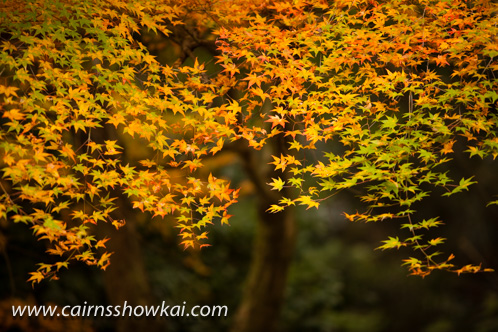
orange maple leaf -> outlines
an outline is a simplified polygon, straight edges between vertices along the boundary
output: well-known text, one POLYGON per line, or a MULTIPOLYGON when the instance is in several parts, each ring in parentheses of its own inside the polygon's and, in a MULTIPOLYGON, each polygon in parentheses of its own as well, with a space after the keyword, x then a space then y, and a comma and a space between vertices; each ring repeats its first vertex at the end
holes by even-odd
MULTIPOLYGON (((285 123, 287 123, 289 122, 282 117, 281 119, 278 115, 274 115, 276 116, 269 116, 270 119, 269 119, 264 122, 269 122, 272 124, 271 128, 272 130, 275 126, 279 125, 283 128, 285 128, 285 123)), ((295 138, 295 135, 294 136, 295 138)))

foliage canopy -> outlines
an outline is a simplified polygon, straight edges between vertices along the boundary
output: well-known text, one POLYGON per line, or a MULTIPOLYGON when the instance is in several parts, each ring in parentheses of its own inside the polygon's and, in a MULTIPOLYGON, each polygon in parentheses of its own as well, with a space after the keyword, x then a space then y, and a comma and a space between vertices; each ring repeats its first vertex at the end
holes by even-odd
POLYGON ((3 2, 0 17, 0 93, 2 112, 0 138, 2 156, 0 217, 30 226, 37 237, 49 243, 48 253, 59 258, 54 264, 42 264, 29 280, 34 283, 57 275, 57 271, 75 259, 106 269, 110 254, 102 250, 107 240, 92 236, 91 225, 109 221, 119 229, 125 221, 112 219, 118 197, 129 197, 134 207, 157 217, 173 216, 185 248, 206 246, 207 226, 215 221, 229 223, 228 207, 236 202, 239 191, 226 180, 201 172, 205 159, 238 142, 258 151, 274 140, 282 146, 271 163, 278 175, 267 182, 271 189, 283 193, 279 203, 271 206, 268 212, 276 213, 292 205, 317 208, 323 200, 343 190, 357 190, 366 210, 345 215, 349 220, 367 222, 393 219, 408 231, 408 237, 392 236, 380 248, 412 247, 418 256, 404 260, 413 274, 425 276, 436 268, 462 273, 482 270, 480 266, 453 267, 452 256, 440 260, 435 247, 445 240, 441 238, 424 238, 423 231, 443 224, 439 218, 419 219, 415 206, 438 186, 449 196, 466 189, 475 182, 473 178, 456 178, 444 167, 451 159, 458 144, 469 157, 494 158, 498 155, 497 5, 490 1, 430 0, 286 1, 216 1, 34 0, 3 2), (159 63, 139 38, 147 29, 168 36, 179 26, 185 26, 198 39, 216 45, 216 70, 210 70, 190 53, 194 65, 159 63), (150 150, 154 158, 129 161, 124 141, 136 139, 150 150))

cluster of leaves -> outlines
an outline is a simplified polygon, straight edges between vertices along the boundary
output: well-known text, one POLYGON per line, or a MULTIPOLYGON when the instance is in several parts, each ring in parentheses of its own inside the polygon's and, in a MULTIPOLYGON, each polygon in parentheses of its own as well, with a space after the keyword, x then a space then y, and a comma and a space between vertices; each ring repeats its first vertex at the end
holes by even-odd
POLYGON ((1 52, 0 56, 2 116, 0 137, 2 156, 2 190, 0 206, 0 217, 30 225, 36 236, 49 242, 48 253, 60 258, 50 264, 42 263, 29 281, 37 282, 48 277, 55 278, 58 270, 74 259, 106 269, 111 254, 101 250, 108 239, 96 239, 89 226, 108 221, 118 228, 126 221, 113 219, 117 199, 123 195, 131 200, 133 207, 163 217, 170 215, 175 218, 185 248, 204 246, 207 232, 203 229, 217 219, 223 224, 228 222, 227 207, 236 201, 237 191, 230 188, 228 181, 211 176, 187 178, 181 174, 194 172, 202 166, 201 157, 220 150, 225 138, 233 134, 222 121, 226 110, 210 110, 207 106, 223 87, 214 83, 203 83, 204 66, 174 68, 160 65, 135 36, 143 29, 151 29, 167 34, 169 26, 182 23, 178 18, 183 12, 163 1, 150 2, 146 8, 137 1, 42 1, 7 2, 0 16, 1 52), (152 158, 126 165, 121 144, 124 136, 138 140, 150 149, 152 158), (176 177, 171 176, 171 169, 182 170, 176 177))
POLYGON ((408 246, 422 253, 423 259, 411 258, 405 261, 412 273, 423 276, 435 269, 451 270, 460 273, 480 270, 479 265, 456 268, 446 260, 436 263, 434 247, 443 242, 442 238, 424 239, 420 232, 442 224, 438 219, 416 220, 415 205, 430 194, 430 186, 445 188, 447 197, 466 189, 474 182, 471 177, 454 181, 444 166, 451 158, 454 143, 463 142, 470 157, 476 155, 482 158, 498 155, 498 115, 496 107, 498 98, 497 62, 498 48, 496 16, 498 6, 488 1, 337 1, 333 2, 295 1, 274 3, 266 8, 271 14, 251 16, 244 27, 219 31, 220 59, 227 72, 246 72, 247 88, 243 97, 246 115, 240 131, 253 147, 258 148, 269 138, 280 135, 288 137, 287 154, 274 157, 275 170, 282 172, 283 178, 274 178, 270 184, 275 191, 294 187, 294 196, 284 198, 268 210, 276 213, 291 205, 317 207, 324 198, 346 189, 357 188, 363 191, 361 199, 368 207, 365 211, 345 215, 351 221, 374 221, 396 218, 410 233, 406 239, 390 238, 379 248, 384 249, 408 246), (270 100, 274 107, 263 114, 258 114, 265 100, 270 100), (307 151, 325 149, 321 156, 307 151), (271 128, 264 128, 265 121, 271 123, 271 128))
POLYGON ((274 170, 283 174, 268 183, 272 189, 290 194, 268 210, 276 213, 291 205, 315 206, 336 192, 354 187, 362 190, 366 211, 345 215, 352 221, 398 220, 411 233, 407 239, 389 238, 381 248, 412 247, 423 256, 405 261, 413 274, 426 275, 435 268, 467 273, 481 269, 471 265, 458 270, 447 260, 437 263, 433 250, 443 239, 424 240, 420 231, 440 225, 439 219, 416 221, 415 204, 429 195, 429 186, 445 188, 448 196, 468 188, 474 182, 468 177, 455 182, 442 166, 450 160, 456 140, 463 141, 470 156, 498 156, 497 102, 498 98, 496 4, 488 1, 432 0, 280 1, 170 1, 34 0, 21 3, 6 1, 0 15, 0 73, 2 177, 0 217, 31 225, 36 235, 50 242, 49 253, 61 258, 53 264, 42 264, 30 279, 34 282, 53 276, 72 259, 106 268, 110 253, 97 251, 108 239, 96 239, 88 226, 109 221, 119 228, 125 221, 112 219, 117 197, 128 196, 134 207, 157 216, 174 216, 185 247, 205 246, 206 226, 216 219, 228 223, 227 207, 236 202, 238 191, 230 188, 228 181, 200 173, 205 158, 221 151, 228 142, 240 140, 259 151, 272 139, 285 144, 281 154, 273 156, 274 170), (159 64, 137 37, 145 28, 168 36, 177 26, 190 25, 197 35, 216 36, 219 72, 208 76, 204 65, 196 59, 193 66, 159 64), (150 150, 152 158, 127 162, 122 142, 133 137, 150 150))

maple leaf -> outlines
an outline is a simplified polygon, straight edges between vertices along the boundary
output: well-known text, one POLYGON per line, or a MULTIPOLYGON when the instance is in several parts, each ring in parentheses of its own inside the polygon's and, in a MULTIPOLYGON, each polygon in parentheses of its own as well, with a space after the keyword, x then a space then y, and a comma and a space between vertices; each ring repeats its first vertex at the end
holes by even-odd
POLYGON ((272 159, 273 157, 274 161, 268 164, 270 164, 276 165, 275 170, 279 170, 280 168, 283 172, 286 168, 288 163, 287 162, 284 156, 281 153, 281 157, 272 156, 272 159))
POLYGON ((280 212, 284 210, 284 207, 283 206, 279 206, 279 205, 274 204, 270 206, 271 207, 267 209, 267 212, 274 213, 280 212))
POLYGON ((285 128, 285 123, 288 123, 288 121, 283 118, 281 118, 277 115, 273 116, 269 116, 269 119, 264 122, 269 122, 273 125, 271 126, 272 130, 276 125, 283 127, 281 128, 285 128))
POLYGON ((113 116, 109 119, 107 123, 109 123, 115 126, 116 129, 120 124, 125 124, 125 120, 124 116, 120 113, 115 113, 117 114, 113 114, 113 116))
POLYGON ((99 193, 100 190, 95 186, 89 183, 87 183, 88 191, 89 189, 88 194, 90 198, 90 200, 93 200, 94 196, 99 193))
POLYGON ((228 226, 229 222, 228 221, 233 215, 228 214, 226 210, 223 213, 223 215, 221 219, 221 223, 222 225, 227 224, 228 226))
POLYGON ((203 233, 197 236, 196 235, 196 240, 199 241, 203 239, 208 239, 207 234, 209 233, 207 232, 203 232, 203 233))
POLYGON ((253 85, 255 84, 259 87, 261 87, 261 82, 263 81, 264 83, 265 77, 263 76, 259 76, 255 74, 251 74, 247 77, 242 80, 246 80, 248 81, 248 85, 247 88, 249 88, 253 85))
POLYGON ((129 134, 130 136, 134 136, 135 133, 139 133, 143 132, 143 129, 142 124, 140 121, 136 120, 134 120, 124 128, 124 132, 129 134))
POLYGON ((121 220, 114 220, 112 221, 112 225, 118 229, 124 226, 125 225, 125 221, 123 219, 121 220))
POLYGON ((305 205, 307 206, 306 210, 307 209, 314 207, 317 208, 319 207, 319 203, 317 201, 313 200, 311 196, 307 195, 303 195, 296 199, 297 202, 300 202, 300 205, 305 205))
POLYGON ((400 241, 398 237, 389 237, 389 239, 387 240, 382 241, 384 244, 376 248, 377 249, 382 249, 382 250, 395 248, 398 249, 403 246, 406 246, 407 244, 403 242, 400 241))
POLYGON ((282 189, 285 184, 285 182, 284 181, 280 179, 280 177, 277 179, 272 178, 273 182, 269 183, 268 183, 271 187, 272 185, 272 190, 278 190, 278 191, 282 190, 282 189))
POLYGON ((440 151, 444 154, 447 154, 453 152, 453 148, 452 148, 455 142, 455 140, 452 140, 445 143, 443 149, 440 151))
POLYGON ((116 141, 107 140, 105 141, 106 147, 106 152, 103 154, 108 155, 114 155, 119 154, 122 152, 116 150, 121 148, 116 144, 118 142, 116 141))
POLYGON ((237 73, 240 73, 240 71, 234 63, 231 63, 227 64, 222 64, 221 66, 225 68, 223 71, 223 72, 227 72, 231 75, 229 76, 232 77, 237 73))
POLYGON ((76 154, 73 150, 71 146, 72 145, 66 144, 61 147, 61 154, 62 156, 71 158, 73 161, 73 162, 77 163, 76 162, 75 156, 76 154))
POLYGON ((194 248, 195 248, 194 244, 194 240, 184 240, 186 241, 182 241, 180 244, 184 246, 184 250, 188 249, 189 247, 194 248))
POLYGON ((16 109, 12 109, 8 111, 5 111, 2 117, 9 118, 7 119, 19 121, 23 120, 26 116, 25 114, 20 111, 22 110, 16 109))
POLYGON ((437 65, 440 66, 445 67, 443 66, 449 65, 449 64, 446 59, 446 56, 444 55, 438 55, 438 56, 435 60, 437 65))
POLYGON ((110 264, 110 256, 114 253, 110 252, 107 252, 103 253, 97 263, 97 267, 98 265, 102 270, 106 270, 106 269, 110 264))
POLYGON ((56 271, 59 271, 62 267, 67 268, 68 268, 68 263, 67 261, 65 262, 57 262, 55 263, 56 269, 56 271))
POLYGON ((31 277, 27 280, 29 282, 30 280, 33 286, 34 286, 34 284, 38 283, 42 280, 45 279, 45 275, 40 272, 41 271, 37 271, 35 272, 30 272, 31 277))
POLYGON ((97 242, 94 246, 95 249, 98 249, 99 247, 106 248, 105 243, 111 238, 106 238, 98 241, 97 242))
POLYGON ((249 89, 249 90, 252 94, 261 98, 261 100, 266 100, 267 98, 271 98, 270 94, 269 94, 261 89, 262 88, 253 88, 255 87, 249 89))

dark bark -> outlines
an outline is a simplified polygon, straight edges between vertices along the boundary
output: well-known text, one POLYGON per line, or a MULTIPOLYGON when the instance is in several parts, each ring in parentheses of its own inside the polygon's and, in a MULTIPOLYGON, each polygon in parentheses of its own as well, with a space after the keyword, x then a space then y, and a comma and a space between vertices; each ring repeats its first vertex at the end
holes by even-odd
POLYGON ((258 223, 252 260, 243 299, 235 317, 232 332, 255 332, 260 331, 271 332, 277 330, 278 319, 283 303, 288 271, 292 258, 295 239, 295 227, 292 214, 288 212, 283 212, 276 214, 269 214, 262 212, 258 223))
POLYGON ((252 257, 249 271, 242 300, 234 319, 232 332, 257 332, 261 331, 272 332, 277 330, 279 317, 283 304, 289 267, 292 260, 295 243, 296 227, 292 210, 287 209, 279 213, 273 214, 265 211, 273 204, 277 204, 281 197, 279 193, 270 190, 266 184, 273 174, 262 171, 261 165, 265 165, 260 160, 256 161, 254 151, 243 150, 241 154, 245 162, 247 172, 255 186, 259 200, 259 208, 257 229, 255 235, 252 257))
MULTIPOLYGON (((112 238, 106 244, 108 250, 114 254, 111 257, 111 263, 103 274, 104 281, 104 285, 109 304, 116 306, 123 306, 125 301, 133 308, 138 305, 146 306, 157 305, 151 291, 149 282, 147 276, 139 240, 139 236, 132 220, 133 213, 128 213, 126 225, 117 230, 110 224, 103 224, 99 226, 100 235, 112 238)), ((120 317, 116 319, 114 332, 125 332, 146 331, 150 332, 161 331, 165 331, 164 323, 152 318, 136 318, 120 317)), ((126 203, 121 200, 121 209, 125 209, 126 203)), ((126 214, 121 212, 122 216, 126 214)), ((125 315, 128 316, 128 310, 125 315)))

